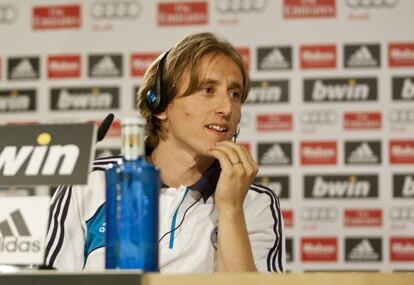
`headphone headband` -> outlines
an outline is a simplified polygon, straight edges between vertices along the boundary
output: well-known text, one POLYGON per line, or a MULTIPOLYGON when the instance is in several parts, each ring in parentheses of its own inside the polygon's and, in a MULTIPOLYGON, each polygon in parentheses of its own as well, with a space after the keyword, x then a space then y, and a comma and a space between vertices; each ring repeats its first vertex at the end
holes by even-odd
POLYGON ((167 94, 164 94, 162 83, 163 75, 163 70, 167 56, 170 51, 166 51, 159 61, 157 68, 156 81, 153 87, 147 92, 146 97, 146 104, 151 113, 156 114, 163 112, 167 106, 168 100, 167 94))

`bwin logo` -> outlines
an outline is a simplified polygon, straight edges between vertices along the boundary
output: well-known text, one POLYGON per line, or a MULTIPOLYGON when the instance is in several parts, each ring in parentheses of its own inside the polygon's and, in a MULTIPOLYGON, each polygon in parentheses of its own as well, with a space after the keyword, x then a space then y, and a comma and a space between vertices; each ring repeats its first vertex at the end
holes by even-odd
POLYGON ((246 103, 268 103, 277 102, 281 101, 282 95, 282 89, 278 86, 270 86, 264 82, 263 81, 262 86, 260 86, 251 88, 249 95, 246 99, 246 103))
POLYGON ((414 99, 414 82, 411 81, 410 78, 406 78, 403 83, 402 91, 401 94, 401 98, 405 100, 410 100, 414 99))
POLYGON ((30 232, 24 220, 20 210, 16 210, 10 214, 11 222, 7 219, 0 221, 0 253, 4 252, 8 253, 19 252, 39 252, 41 247, 40 246, 40 239, 36 239, 32 237, 30 232), (13 225, 14 231, 12 228, 13 225))
POLYGON ((113 102, 113 98, 111 93, 107 90, 99 90, 98 88, 94 88, 91 90, 70 90, 64 89, 57 91, 58 97, 56 107, 57 110, 82 109, 108 109, 112 107, 113 102))
POLYGON ((319 198, 328 197, 332 198, 337 197, 365 197, 369 196, 371 186, 368 181, 357 181, 357 178, 354 176, 350 176, 348 181, 325 181, 323 177, 318 176, 315 181, 312 193, 314 198, 319 198))
POLYGON ((6 112, 7 111, 26 111, 30 109, 31 101, 30 95, 28 94, 20 94, 16 91, 14 90, 10 92, 10 95, 8 95, 2 96, 0 93, 0 111, 6 112))
POLYGON ((37 146, 29 145, 24 145, 19 149, 15 146, 6 146, 0 153, 0 175, 5 176, 14 176, 20 171, 23 165, 27 165, 24 173, 28 176, 35 176, 37 175, 50 176, 58 174, 61 175, 71 175, 75 166, 80 152, 79 147, 73 144, 63 145, 56 145, 48 146, 52 139, 49 133, 44 132, 37 136, 37 146), (58 171, 59 164, 60 166, 58 171))
POLYGON ((412 177, 410 176, 406 176, 404 180, 404 182, 402 190, 402 196, 405 197, 414 197, 414 181, 412 177))
POLYGON ((318 101, 335 101, 358 100, 365 100, 369 99, 369 94, 370 92, 368 84, 359 84, 352 80, 347 84, 330 84, 332 85, 325 84, 320 80, 316 80, 312 94, 313 100, 318 101))
POLYGON ((282 194, 283 186, 281 182, 275 181, 271 181, 270 177, 264 176, 258 181, 262 184, 268 187, 280 198, 280 197, 282 194))

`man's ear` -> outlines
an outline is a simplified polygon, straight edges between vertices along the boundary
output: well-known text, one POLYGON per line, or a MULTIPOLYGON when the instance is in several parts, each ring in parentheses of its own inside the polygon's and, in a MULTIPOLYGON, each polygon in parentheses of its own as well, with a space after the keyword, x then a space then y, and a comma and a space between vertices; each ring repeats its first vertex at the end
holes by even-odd
POLYGON ((156 116, 158 119, 162 121, 167 119, 167 112, 165 109, 164 111, 159 113, 153 116, 156 116))

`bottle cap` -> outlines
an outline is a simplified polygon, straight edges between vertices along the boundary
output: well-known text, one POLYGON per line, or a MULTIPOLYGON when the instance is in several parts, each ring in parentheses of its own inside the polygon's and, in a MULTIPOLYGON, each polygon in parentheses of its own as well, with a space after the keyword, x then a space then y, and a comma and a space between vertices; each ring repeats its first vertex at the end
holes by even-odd
POLYGON ((143 117, 139 116, 135 117, 133 117, 125 118, 121 119, 121 125, 135 125, 144 126, 146 125, 146 121, 143 117))

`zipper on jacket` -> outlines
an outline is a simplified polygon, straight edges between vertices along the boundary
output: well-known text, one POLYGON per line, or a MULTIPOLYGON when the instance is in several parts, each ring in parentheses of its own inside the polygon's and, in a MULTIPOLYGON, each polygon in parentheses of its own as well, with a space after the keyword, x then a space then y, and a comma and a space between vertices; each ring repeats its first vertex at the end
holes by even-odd
POLYGON ((173 216, 171 224, 170 236, 169 245, 169 249, 172 249, 174 245, 174 243, 176 223, 178 212, 180 207, 183 203, 190 189, 186 187, 186 190, 181 201, 180 202, 173 216))

